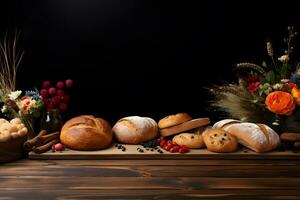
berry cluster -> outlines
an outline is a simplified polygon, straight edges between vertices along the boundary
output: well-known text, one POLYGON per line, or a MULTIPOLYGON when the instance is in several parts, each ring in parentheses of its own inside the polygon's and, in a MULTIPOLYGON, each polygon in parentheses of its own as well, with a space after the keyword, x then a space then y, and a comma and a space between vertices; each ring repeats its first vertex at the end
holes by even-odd
POLYGON ((40 90, 40 95, 41 95, 45 105, 48 110, 53 109, 59 109, 63 111, 66 111, 68 107, 69 100, 70 100, 69 96, 65 93, 65 89, 68 89, 72 87, 73 85, 73 81, 74 80, 68 79, 63 82, 64 81, 58 81, 55 86, 52 85, 50 81, 44 81, 42 84, 42 88, 44 88, 40 90))
POLYGON ((160 138, 159 140, 160 146, 161 148, 165 149, 165 150, 170 152, 173 153, 179 152, 180 153, 185 153, 189 152, 189 148, 187 146, 183 145, 178 145, 170 140, 165 140, 164 138, 160 138))

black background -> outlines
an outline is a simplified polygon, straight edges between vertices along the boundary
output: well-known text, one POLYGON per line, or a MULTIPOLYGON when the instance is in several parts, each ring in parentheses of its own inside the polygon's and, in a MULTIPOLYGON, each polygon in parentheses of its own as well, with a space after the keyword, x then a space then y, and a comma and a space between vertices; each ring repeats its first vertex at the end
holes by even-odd
POLYGON ((216 83, 220 83, 222 79, 229 80, 234 80, 232 69, 234 64, 243 61, 260 63, 266 58, 265 43, 268 37, 272 38, 279 55, 283 53, 282 40, 286 33, 286 27, 291 24, 300 30, 299 10, 296 1, 277 2, 273 1, 193 1, 89 0, 7 0, 1 1, 0 24, 1 37, 7 32, 11 33, 17 30, 21 31, 20 46, 25 53, 17 75, 17 83, 18 89, 29 89, 40 85, 43 80, 55 81, 71 78, 75 81, 75 86, 72 91, 71 102, 66 118, 81 114, 93 114, 104 118, 113 123, 118 119, 130 115, 149 116, 157 120, 165 115, 180 112, 188 112, 194 117, 200 117, 207 116, 215 119, 219 117, 219 113, 212 110, 207 102, 211 99, 204 88, 216 83))

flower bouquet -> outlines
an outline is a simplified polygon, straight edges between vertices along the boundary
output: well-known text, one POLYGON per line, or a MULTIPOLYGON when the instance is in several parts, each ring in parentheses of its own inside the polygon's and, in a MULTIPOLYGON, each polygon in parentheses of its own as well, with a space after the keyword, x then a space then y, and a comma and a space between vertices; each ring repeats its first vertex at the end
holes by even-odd
POLYGON ((17 39, 16 35, 12 42, 9 38, 5 37, 4 41, 0 45, 0 100, 1 112, 5 117, 7 119, 19 118, 24 124, 28 130, 28 137, 30 138, 35 135, 34 128, 33 124, 35 119, 39 117, 43 108, 44 104, 41 97, 37 91, 26 91, 24 94, 22 91, 16 90, 16 78, 17 68, 20 62, 24 52, 17 52, 16 47, 17 39))
POLYGON ((228 114, 230 117, 245 121, 267 124, 277 130, 279 134, 287 131, 296 132, 300 132, 300 65, 292 60, 292 55, 294 48, 292 45, 293 40, 297 34, 293 27, 289 26, 287 37, 283 39, 286 46, 286 49, 277 57, 270 41, 266 43, 266 52, 268 56, 268 60, 261 63, 261 65, 246 62, 237 64, 235 70, 238 80, 236 83, 225 84, 220 86, 214 86, 211 91, 215 98, 212 103, 212 105, 228 114))

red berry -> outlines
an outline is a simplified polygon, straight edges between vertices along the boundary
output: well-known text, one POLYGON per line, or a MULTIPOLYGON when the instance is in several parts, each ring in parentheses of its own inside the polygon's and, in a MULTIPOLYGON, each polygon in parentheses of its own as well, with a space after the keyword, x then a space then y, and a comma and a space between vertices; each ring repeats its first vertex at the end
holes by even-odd
POLYGON ((63 89, 64 87, 64 82, 62 81, 58 81, 56 85, 57 88, 59 89, 63 89))
POLYGON ((67 104, 65 103, 60 103, 59 106, 60 110, 64 111, 67 110, 67 104))
POLYGON ((60 143, 58 143, 54 145, 55 151, 62 151, 64 149, 64 145, 60 143))
POLYGON ((179 151, 180 147, 181 146, 173 146, 170 150, 170 152, 174 153, 179 151))
POLYGON ((181 153, 186 153, 190 150, 185 146, 180 146, 179 151, 181 153))
POLYGON ((164 149, 168 151, 173 147, 173 145, 169 145, 169 144, 165 146, 164 145, 164 149))
POLYGON ((58 90, 57 91, 57 95, 61 97, 65 96, 64 95, 64 90, 60 89, 58 90))
POLYGON ((51 85, 50 81, 45 81, 42 83, 42 87, 45 89, 49 89, 51 85))
POLYGON ((73 80, 69 79, 68 78, 65 82, 67 88, 71 88, 73 85, 73 80))
POLYGON ((56 93, 56 88, 52 87, 51 88, 50 87, 48 91, 51 96, 54 96, 56 93))
POLYGON ((160 147, 164 148, 162 147, 166 145, 166 141, 165 140, 161 140, 160 143, 160 147))

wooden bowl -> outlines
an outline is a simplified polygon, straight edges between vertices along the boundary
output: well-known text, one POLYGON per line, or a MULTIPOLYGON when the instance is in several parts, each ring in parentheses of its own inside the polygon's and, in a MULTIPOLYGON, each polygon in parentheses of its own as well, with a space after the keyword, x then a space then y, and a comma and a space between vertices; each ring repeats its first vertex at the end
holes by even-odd
POLYGON ((20 137, 4 142, 0 142, 0 163, 14 161, 20 159, 24 155, 23 146, 24 143, 27 139, 27 135, 20 137))

